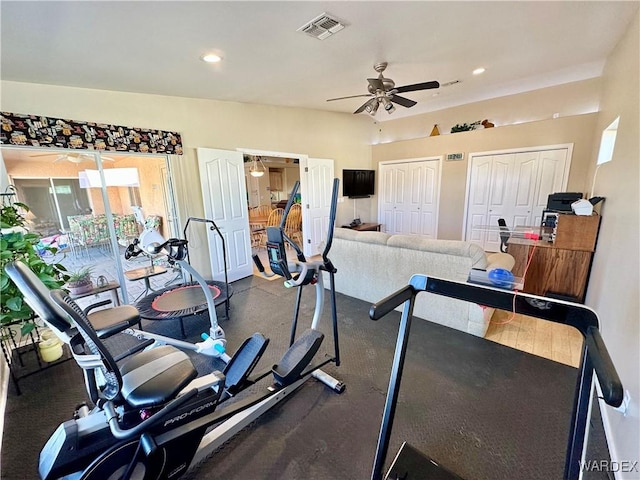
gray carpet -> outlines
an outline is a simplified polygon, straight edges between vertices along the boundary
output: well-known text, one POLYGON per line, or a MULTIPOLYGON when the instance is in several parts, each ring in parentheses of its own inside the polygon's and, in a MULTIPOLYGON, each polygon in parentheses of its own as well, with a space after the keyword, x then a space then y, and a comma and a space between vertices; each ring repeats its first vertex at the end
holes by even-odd
MULTIPOLYGON (((389 456, 389 462, 404 439, 467 479, 554 479, 562 476, 576 370, 568 367, 434 324, 418 320, 414 322, 389 456)), ((367 479, 370 475, 399 319, 395 312, 377 323, 368 319, 369 303, 338 295, 342 366, 325 369, 346 383, 346 391, 340 396, 314 380, 307 382, 297 393, 259 419, 190 473, 189 478, 286 479, 367 479)), ((21 381, 22 395, 17 397, 10 386, 2 451, 2 479, 37 479, 37 458, 40 449, 57 424, 68 419, 75 405, 84 398, 81 373, 72 360, 21 381)), ((277 283, 251 277, 234 283, 230 320, 223 322, 231 352, 252 332, 262 331, 272 341, 258 369, 272 366, 287 346, 295 292, 277 283)), ((589 459, 609 458, 599 418, 594 414, 589 459)), ((300 328, 305 328, 313 311, 314 293, 309 288, 304 292, 300 328)), ((201 316, 185 321, 188 337, 195 338, 206 329, 207 319, 201 316)), ((145 323, 145 329, 175 333, 179 331, 177 321, 145 323)), ((201 373, 220 366, 216 360, 193 356, 201 373)), ((330 353, 329 307, 323 319, 327 337, 322 349, 330 353)))

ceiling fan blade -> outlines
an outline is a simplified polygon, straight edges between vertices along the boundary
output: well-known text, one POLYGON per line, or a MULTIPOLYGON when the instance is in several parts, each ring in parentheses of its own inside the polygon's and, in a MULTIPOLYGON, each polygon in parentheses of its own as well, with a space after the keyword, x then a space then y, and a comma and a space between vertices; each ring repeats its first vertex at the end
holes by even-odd
POLYGON ((427 82, 397 87, 396 89, 398 93, 410 92, 414 91, 432 89, 441 87, 438 81, 431 81, 427 82))
POLYGON ((357 95, 349 96, 334 98, 326 100, 328 102, 338 100, 348 99, 352 98, 365 97, 370 97, 374 95, 370 94, 360 94, 362 95, 357 95))
POLYGON ((366 80, 370 83, 369 84, 374 91, 376 90, 380 90, 385 91, 384 85, 382 81, 378 78, 370 78, 366 80))
POLYGON ((412 107, 417 104, 417 102, 407 98, 398 95, 394 95, 390 97, 390 101, 392 102, 408 108, 412 107))
POLYGON ((378 99, 374 98, 366 102, 360 107, 355 111, 352 113, 356 114, 360 113, 364 111, 368 105, 372 104, 372 102, 377 102, 377 100, 378 99))

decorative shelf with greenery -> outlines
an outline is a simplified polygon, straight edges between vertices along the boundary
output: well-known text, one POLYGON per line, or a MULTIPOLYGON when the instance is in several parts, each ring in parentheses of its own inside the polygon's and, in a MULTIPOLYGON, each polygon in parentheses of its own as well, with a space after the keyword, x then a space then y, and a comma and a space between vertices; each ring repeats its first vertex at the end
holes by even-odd
POLYGON ((469 124, 466 123, 454 125, 451 129, 451 133, 455 133, 459 132, 475 130, 481 123, 481 121, 477 121, 469 124))

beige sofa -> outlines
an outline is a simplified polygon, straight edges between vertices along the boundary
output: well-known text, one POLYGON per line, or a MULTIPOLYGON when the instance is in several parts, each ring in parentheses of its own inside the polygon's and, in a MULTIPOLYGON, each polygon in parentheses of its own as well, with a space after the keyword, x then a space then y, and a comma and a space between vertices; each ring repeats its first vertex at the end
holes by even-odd
MULTIPOLYGON (((511 270, 514 264, 513 257, 500 253, 487 256, 480 246, 470 242, 443 240, 433 240, 418 236, 402 235, 391 235, 380 232, 362 232, 336 227, 330 257, 338 271, 335 277, 336 291, 369 302, 376 302, 406 285, 413 274, 419 273, 459 281, 466 281, 472 268, 488 270, 495 268, 504 268, 511 270)), ((466 302, 439 296, 425 294, 418 297, 413 316, 426 319, 479 336, 484 336, 494 310, 466 302)))

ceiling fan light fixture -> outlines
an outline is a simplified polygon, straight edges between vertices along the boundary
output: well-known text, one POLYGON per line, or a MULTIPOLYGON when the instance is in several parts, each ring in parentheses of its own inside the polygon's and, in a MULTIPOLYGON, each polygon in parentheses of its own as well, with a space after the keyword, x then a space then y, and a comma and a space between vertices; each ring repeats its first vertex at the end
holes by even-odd
POLYGON ((261 177, 265 174, 266 170, 266 168, 263 163, 260 157, 253 157, 252 165, 250 166, 249 171, 250 175, 254 177, 261 177), (260 164, 259 166, 258 162, 259 160, 260 164))
POLYGON ((365 111, 372 116, 376 116, 375 115, 379 106, 377 99, 374 99, 369 102, 365 108, 365 111))
POLYGON ((384 108, 387 112, 389 114, 393 113, 395 111, 395 107, 389 99, 385 97, 384 96, 381 100, 383 104, 384 108))

